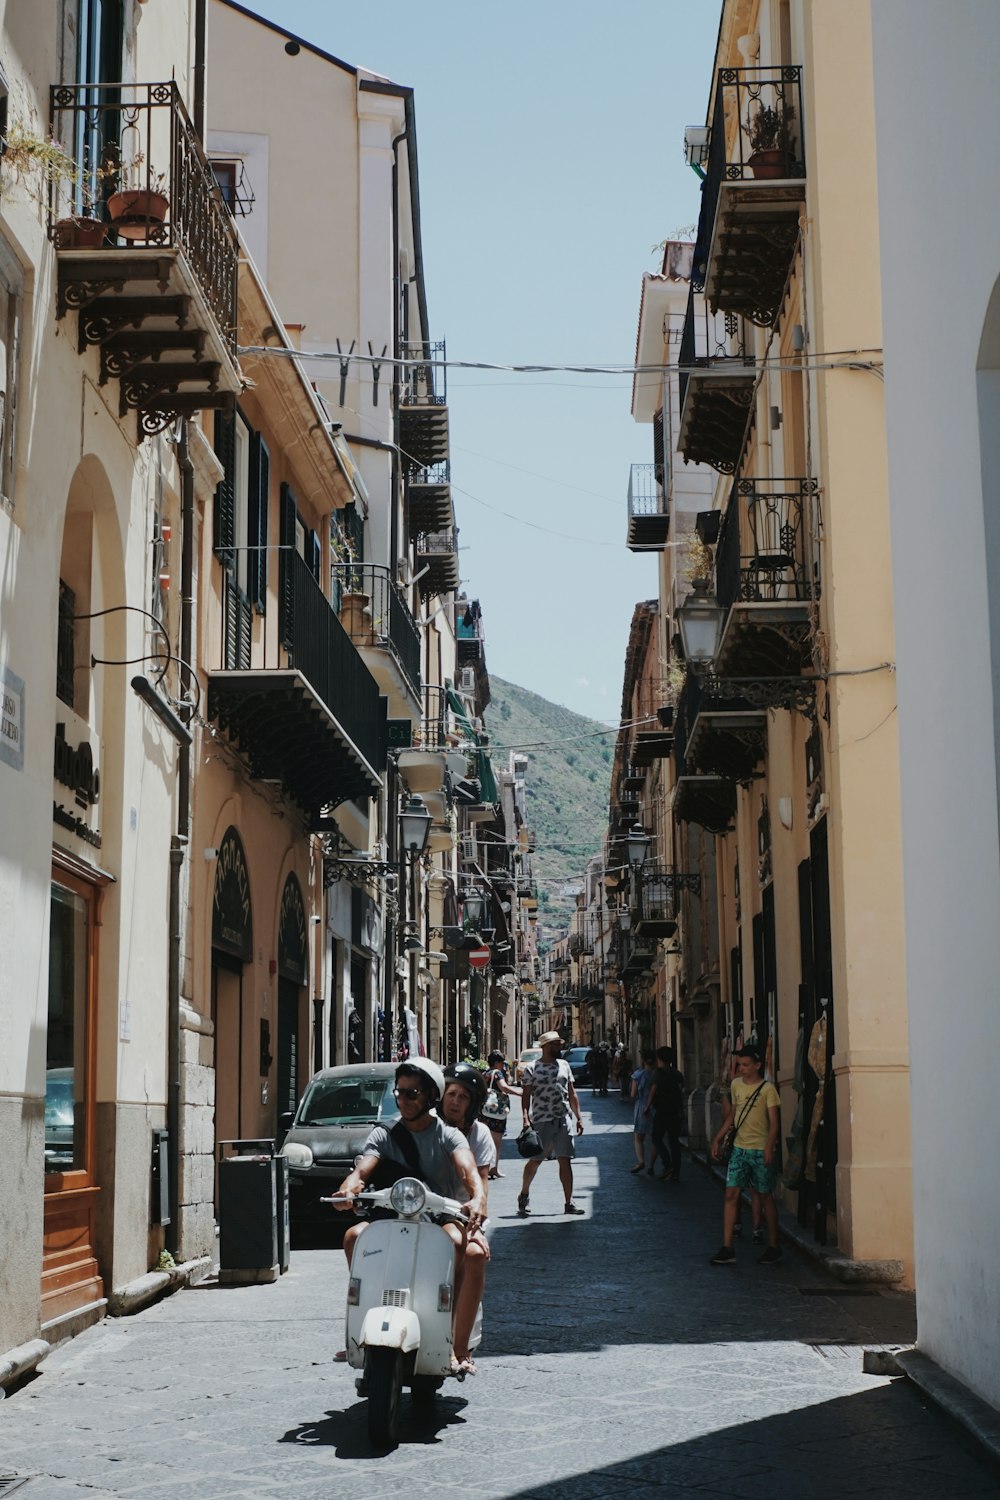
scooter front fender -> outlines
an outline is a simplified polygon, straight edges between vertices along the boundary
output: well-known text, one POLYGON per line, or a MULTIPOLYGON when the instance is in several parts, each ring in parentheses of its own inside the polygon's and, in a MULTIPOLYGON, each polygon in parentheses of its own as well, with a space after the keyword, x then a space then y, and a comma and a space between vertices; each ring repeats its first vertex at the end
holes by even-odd
POLYGON ((380 1347, 400 1350, 405 1354, 417 1349, 420 1343, 420 1325, 416 1314, 412 1309, 387 1306, 377 1306, 369 1309, 365 1316, 357 1342, 362 1349, 380 1347))

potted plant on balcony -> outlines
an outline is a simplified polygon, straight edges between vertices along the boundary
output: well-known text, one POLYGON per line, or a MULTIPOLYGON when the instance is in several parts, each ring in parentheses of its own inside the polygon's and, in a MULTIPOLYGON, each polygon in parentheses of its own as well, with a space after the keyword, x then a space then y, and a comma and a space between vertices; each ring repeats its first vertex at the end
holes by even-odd
POLYGON ((108 228, 95 206, 94 198, 107 174, 104 165, 86 173, 57 139, 44 137, 23 123, 14 122, 3 143, 2 159, 4 176, 10 174, 24 189, 28 196, 42 207, 52 207, 53 213, 52 239, 58 249, 100 247, 108 228), (74 211, 62 217, 55 217, 64 201, 74 205, 74 211))
POLYGON ((760 105, 747 127, 750 152, 748 163, 756 179, 771 179, 788 177, 792 147, 791 124, 794 118, 794 107, 779 100, 773 105, 760 105))
POLYGON ((144 154, 140 151, 133 156, 121 179, 131 185, 121 186, 108 198, 107 208, 114 230, 120 237, 130 241, 152 240, 155 244, 162 242, 166 236, 164 226, 169 208, 166 174, 152 170, 144 171, 144 154))

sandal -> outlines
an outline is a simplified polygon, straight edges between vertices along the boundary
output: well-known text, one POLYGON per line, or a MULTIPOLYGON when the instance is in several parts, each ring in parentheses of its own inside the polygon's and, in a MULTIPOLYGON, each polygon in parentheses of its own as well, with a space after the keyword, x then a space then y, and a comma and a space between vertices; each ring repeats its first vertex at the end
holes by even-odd
POLYGON ((644 1169, 642 1164, 637 1164, 630 1169, 631 1174, 636 1175, 634 1174, 641 1173, 644 1169))
POLYGON ((342 1363, 346 1363, 348 1358, 346 1350, 338 1350, 333 1357, 334 1362, 342 1363))

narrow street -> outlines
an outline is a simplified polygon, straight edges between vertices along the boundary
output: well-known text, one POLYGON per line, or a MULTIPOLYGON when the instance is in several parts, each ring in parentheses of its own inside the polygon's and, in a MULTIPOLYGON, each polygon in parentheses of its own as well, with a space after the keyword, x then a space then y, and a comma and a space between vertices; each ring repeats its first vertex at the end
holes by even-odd
POLYGON ((534 1186, 530 1220, 517 1218, 518 1160, 508 1143, 504 1178, 491 1185, 492 1262, 478 1378, 450 1386, 431 1419, 405 1416, 396 1452, 372 1454, 352 1372, 330 1362, 339 1341, 346 1268, 338 1249, 319 1247, 293 1252, 291 1271, 276 1285, 226 1289, 207 1282, 126 1320, 109 1320, 49 1357, 40 1375, 0 1405, 0 1475, 32 1476, 19 1491, 28 1500, 122 1497, 134 1500, 283 1500, 404 1495, 595 1497, 632 1495, 793 1497, 995 1496, 1000 1482, 962 1433, 903 1383, 862 1374, 861 1346, 912 1339, 911 1301, 892 1294, 850 1295, 790 1248, 777 1269, 756 1266, 758 1247, 744 1240, 736 1269, 708 1266, 720 1236, 721 1190, 696 1168, 677 1186, 631 1175, 630 1110, 617 1098, 594 1100, 583 1090, 587 1126, 576 1165, 576 1196, 587 1217, 565 1219, 555 1167, 543 1166, 534 1186))

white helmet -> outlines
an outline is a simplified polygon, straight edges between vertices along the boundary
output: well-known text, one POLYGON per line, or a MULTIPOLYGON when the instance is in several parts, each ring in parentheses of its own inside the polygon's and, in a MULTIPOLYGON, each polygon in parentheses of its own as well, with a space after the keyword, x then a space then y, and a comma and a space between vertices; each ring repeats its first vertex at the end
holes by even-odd
POLYGON ((423 1074, 429 1082, 434 1093, 431 1104, 435 1104, 442 1098, 445 1087, 445 1080, 443 1072, 439 1065, 427 1057, 416 1055, 402 1060, 397 1066, 394 1080, 398 1081, 399 1075, 405 1072, 423 1074))

